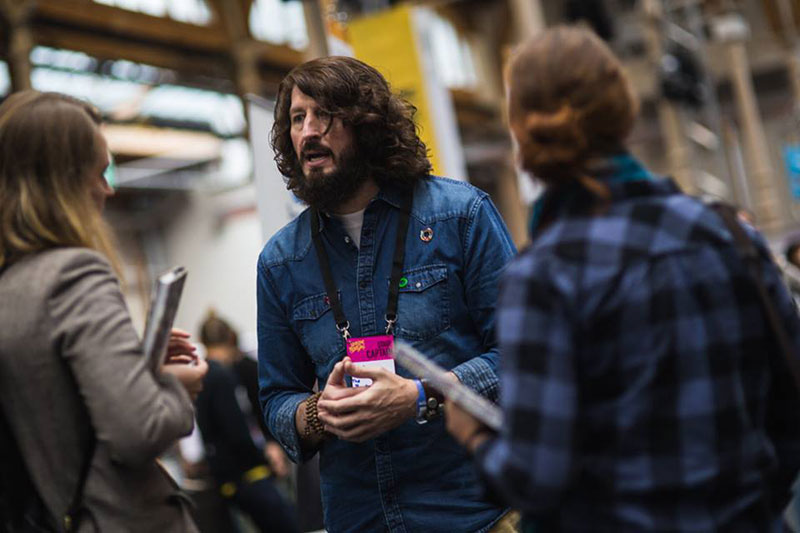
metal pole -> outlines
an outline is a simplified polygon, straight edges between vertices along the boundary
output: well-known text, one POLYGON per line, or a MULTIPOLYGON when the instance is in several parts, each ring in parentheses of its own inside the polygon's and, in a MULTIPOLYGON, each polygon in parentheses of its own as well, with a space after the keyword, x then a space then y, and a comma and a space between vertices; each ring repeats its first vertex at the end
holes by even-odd
MULTIPOLYGON (((657 111, 662 132, 667 151, 667 157, 671 174, 683 190, 690 193, 694 192, 695 188, 690 161, 690 154, 683 125, 683 121, 678 109, 674 104, 664 98, 658 98, 657 111)), ((657 69, 663 55, 662 36, 662 26, 663 14, 661 6, 658 0, 644 0, 642 4, 646 20, 645 30, 648 52, 653 69, 657 69)))
POLYGON ((749 29, 743 17, 736 15, 728 15, 715 21, 715 30, 720 40, 726 44, 739 119, 743 135, 750 172, 750 182, 753 187, 756 214, 759 218, 759 225, 768 228, 777 224, 779 220, 778 204, 773 181, 773 171, 762 120, 759 112, 745 44, 749 34, 749 29))
POLYGON ((306 53, 306 59, 309 60, 329 55, 329 50, 325 25, 325 11, 319 0, 303 1, 303 6, 307 30, 309 38, 309 44, 306 53))
POLYGON ((545 28, 546 24, 540 0, 510 0, 510 7, 514 24, 515 41, 520 42, 525 40, 545 28))
POLYGON ((32 88, 31 77, 32 67, 30 59, 30 55, 34 45, 34 39, 29 25, 30 17, 34 7, 34 2, 30 0, 0 0, 0 9, 9 27, 8 46, 8 63, 10 74, 12 91, 18 91, 32 88))
POLYGON ((795 107, 800 103, 800 54, 798 50, 798 36, 797 29, 794 22, 794 15, 791 3, 787 0, 777 0, 777 6, 779 13, 779 17, 786 42, 786 58, 788 71, 794 99, 795 107))

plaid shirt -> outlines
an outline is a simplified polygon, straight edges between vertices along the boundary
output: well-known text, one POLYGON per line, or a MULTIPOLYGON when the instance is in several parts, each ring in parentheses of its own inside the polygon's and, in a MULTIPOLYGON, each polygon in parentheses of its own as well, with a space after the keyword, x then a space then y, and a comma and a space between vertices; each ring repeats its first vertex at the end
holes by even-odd
MULTIPOLYGON (((720 218, 700 201, 679 193, 670 180, 627 179, 607 179, 613 198, 607 209, 590 216, 588 195, 576 189, 547 200, 536 221, 548 222, 529 247, 510 265, 503 282, 498 313, 498 333, 502 355, 501 402, 507 419, 501 435, 478 448, 475 458, 491 490, 549 531, 765 531, 775 527, 780 507, 787 501, 790 482, 800 466, 800 405, 787 375, 777 376, 768 366, 782 357, 773 344, 753 286, 720 218)), ((800 320, 760 237, 748 227, 762 251, 764 276, 792 339, 800 348, 800 320)))

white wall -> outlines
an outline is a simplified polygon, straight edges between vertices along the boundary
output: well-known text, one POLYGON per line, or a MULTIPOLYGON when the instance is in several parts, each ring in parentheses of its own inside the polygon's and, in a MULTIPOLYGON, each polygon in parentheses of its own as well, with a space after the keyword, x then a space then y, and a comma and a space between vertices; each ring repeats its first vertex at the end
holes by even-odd
POLYGON ((255 209, 255 187, 251 185, 223 194, 193 193, 190 205, 179 213, 164 235, 164 244, 169 265, 183 264, 189 272, 175 325, 186 330, 196 336, 209 308, 213 307, 219 316, 230 322, 239 332, 246 345, 254 341, 256 324, 256 260, 263 245, 261 224, 255 209))

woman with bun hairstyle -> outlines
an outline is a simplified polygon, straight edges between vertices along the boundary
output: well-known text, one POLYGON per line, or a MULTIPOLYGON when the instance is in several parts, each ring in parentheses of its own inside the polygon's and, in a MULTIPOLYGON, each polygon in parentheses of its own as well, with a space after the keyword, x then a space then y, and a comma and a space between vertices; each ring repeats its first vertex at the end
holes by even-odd
POLYGON ((163 372, 154 373, 143 356, 141 345, 120 290, 109 233, 100 215, 107 197, 113 193, 103 175, 110 162, 97 111, 86 103, 62 94, 27 91, 11 95, 0 106, 0 448, 0 531, 161 532, 197 531, 182 495, 155 458, 193 427, 192 397, 200 391, 207 363, 185 364, 196 358, 186 336, 174 331, 163 372))
MULTIPOLYGON (((800 465, 800 400, 787 374, 772 369, 782 356, 774 342, 755 289, 726 225, 713 209, 679 191, 671 180, 655 177, 623 147, 637 115, 638 104, 622 66, 605 44, 588 30, 558 26, 537 35, 516 50, 507 73, 510 128, 518 146, 520 165, 546 186, 535 206, 530 227, 532 243, 509 267, 502 282, 497 325, 502 358, 501 399, 505 420, 501 433, 494 434, 452 403, 447 404, 448 429, 474 456, 490 494, 523 512, 523 530, 562 531, 778 531, 792 480, 800 465)), ((745 228, 759 249, 762 274, 795 349, 800 348, 800 323, 763 240, 751 227, 745 228)))

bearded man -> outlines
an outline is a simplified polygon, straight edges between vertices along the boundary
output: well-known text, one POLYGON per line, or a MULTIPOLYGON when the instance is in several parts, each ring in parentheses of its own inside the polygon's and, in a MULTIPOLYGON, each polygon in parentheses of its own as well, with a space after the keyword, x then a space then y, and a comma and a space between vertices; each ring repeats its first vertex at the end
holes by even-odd
POLYGON ((321 486, 326 529, 337 531, 487 531, 504 519, 505 510, 486 502, 468 456, 446 432, 435 392, 394 365, 389 355, 395 338, 409 342, 451 372, 451 377, 496 401, 498 356, 494 331, 498 276, 515 251, 505 225, 487 194, 465 183, 431 176, 427 152, 413 122, 413 106, 392 94, 386 81, 376 69, 352 58, 328 57, 304 63, 289 73, 279 87, 271 140, 279 168, 292 191, 310 207, 274 235, 265 246, 258 260, 258 323, 260 398, 268 427, 295 462, 303 462, 320 451, 321 486), (312 392, 316 381, 321 392, 312 392))

